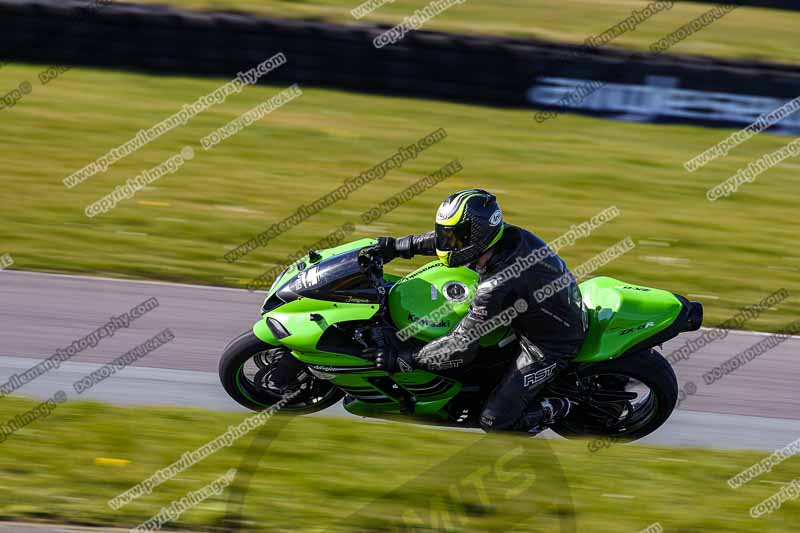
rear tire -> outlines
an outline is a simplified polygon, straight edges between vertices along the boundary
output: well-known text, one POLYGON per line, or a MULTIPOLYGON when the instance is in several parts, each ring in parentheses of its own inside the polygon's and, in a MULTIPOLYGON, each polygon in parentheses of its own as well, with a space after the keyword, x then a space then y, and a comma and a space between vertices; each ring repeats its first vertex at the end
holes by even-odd
MULTIPOLYGON (((283 396, 251 381, 243 374, 244 365, 255 356, 276 348, 262 341, 250 330, 229 343, 220 358, 218 370, 221 383, 228 395, 238 403, 254 411, 260 411, 270 408, 281 400, 283 396)), ((344 393, 333 385, 306 374, 305 387, 291 402, 285 404, 281 410, 297 414, 305 414, 319 411, 334 405, 344 397, 344 393)))
POLYGON ((644 417, 633 426, 604 427, 598 424, 598 419, 590 415, 587 408, 580 404, 574 407, 569 416, 553 425, 551 429, 560 435, 568 438, 598 436, 608 437, 616 440, 627 441, 637 440, 655 431, 667 420, 674 410, 678 397, 678 386, 676 376, 669 362, 655 350, 647 350, 608 361, 594 364, 588 364, 580 368, 579 373, 582 381, 599 376, 627 376, 647 386, 650 393, 643 408, 647 410, 639 415, 644 417))

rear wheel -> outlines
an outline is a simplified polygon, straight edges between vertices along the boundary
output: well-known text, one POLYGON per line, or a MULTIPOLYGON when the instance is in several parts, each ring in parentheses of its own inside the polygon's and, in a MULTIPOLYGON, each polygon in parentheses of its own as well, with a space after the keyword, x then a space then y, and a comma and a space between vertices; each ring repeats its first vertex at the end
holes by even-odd
POLYGON ((627 441, 639 439, 653 432, 668 419, 675 407, 678 396, 678 385, 673 369, 666 359, 653 349, 609 361, 581 366, 576 373, 570 373, 551 387, 553 393, 568 397, 578 403, 568 416, 550 428, 565 437, 601 436, 627 441))
POLYGON ((242 405, 255 411, 261 411, 273 406, 285 397, 291 397, 291 401, 282 406, 282 410, 295 413, 309 413, 322 410, 335 404, 344 397, 344 393, 332 384, 314 377, 309 372, 302 372, 286 392, 270 387, 270 375, 274 368, 274 363, 282 356, 293 357, 283 348, 276 348, 263 342, 251 331, 242 334, 231 342, 224 351, 219 363, 219 375, 221 383, 229 396, 242 405))

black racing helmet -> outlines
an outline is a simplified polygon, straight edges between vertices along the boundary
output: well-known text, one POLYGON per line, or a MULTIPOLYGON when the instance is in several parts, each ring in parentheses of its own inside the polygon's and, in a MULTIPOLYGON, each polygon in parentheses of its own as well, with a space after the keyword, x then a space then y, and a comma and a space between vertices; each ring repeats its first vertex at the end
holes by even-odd
POLYGON ((455 267, 468 265, 476 261, 484 252, 501 238, 504 226, 502 214, 494 195, 482 189, 469 189, 454 194, 445 199, 437 211, 435 228, 437 257, 448 267, 455 267))

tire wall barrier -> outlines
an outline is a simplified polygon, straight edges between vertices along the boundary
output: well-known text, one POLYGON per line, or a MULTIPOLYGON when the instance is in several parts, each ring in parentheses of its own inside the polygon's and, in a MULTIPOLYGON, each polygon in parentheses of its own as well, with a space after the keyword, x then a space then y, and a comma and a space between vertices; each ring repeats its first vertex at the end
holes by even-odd
MULTIPOLYGON (((570 111, 649 122, 677 122, 730 126, 748 121, 800 94, 800 68, 794 66, 674 55, 595 50, 577 54, 577 47, 534 40, 412 31, 397 43, 375 49, 373 39, 389 28, 370 25, 345 27, 321 22, 279 20, 238 13, 191 12, 167 7, 112 3, 91 11, 84 0, 0 0, 0 60, 56 65, 75 65, 154 73, 230 78, 281 51, 289 62, 261 79, 271 84, 296 83, 303 86, 327 87, 359 92, 438 99, 486 105, 551 110, 563 109, 558 100, 583 80, 599 80, 608 84, 570 111), (705 101, 701 110, 685 108, 694 99, 705 101)), ((780 123, 785 132, 800 131, 800 118, 790 117, 780 123)))

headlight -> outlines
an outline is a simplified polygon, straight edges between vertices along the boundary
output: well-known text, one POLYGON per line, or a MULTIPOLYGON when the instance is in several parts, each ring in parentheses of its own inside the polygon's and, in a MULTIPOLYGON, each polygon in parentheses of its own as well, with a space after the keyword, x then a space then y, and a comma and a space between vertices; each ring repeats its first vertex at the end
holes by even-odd
POLYGON ((267 324, 269 328, 275 337, 280 340, 291 335, 289 332, 279 321, 271 317, 267 319, 267 324))

